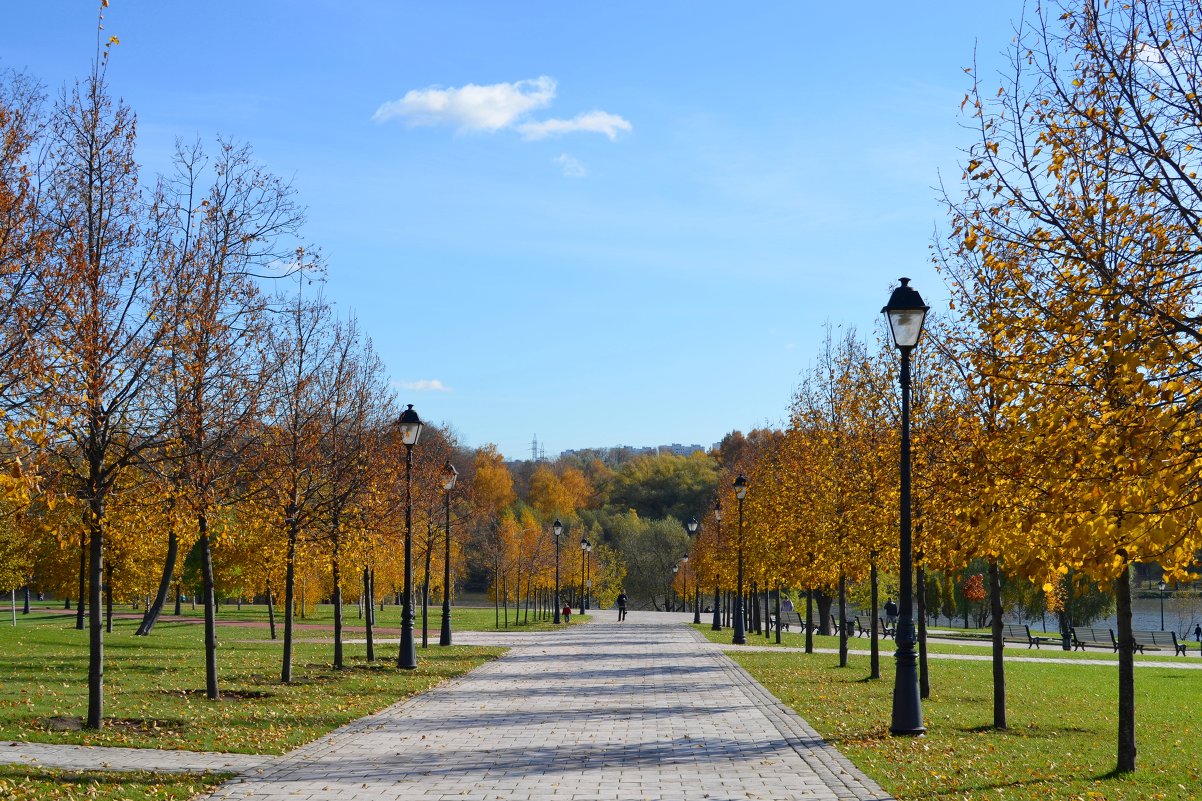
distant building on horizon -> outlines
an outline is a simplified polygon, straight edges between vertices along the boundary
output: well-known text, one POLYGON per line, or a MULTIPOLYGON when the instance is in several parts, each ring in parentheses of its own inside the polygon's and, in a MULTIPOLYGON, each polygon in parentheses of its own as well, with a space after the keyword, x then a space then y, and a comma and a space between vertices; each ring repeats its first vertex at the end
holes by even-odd
POLYGON ((637 456, 670 454, 680 456, 688 456, 697 451, 706 452, 710 451, 705 446, 698 444, 688 444, 673 443, 664 445, 639 447, 622 445, 600 448, 569 449, 561 452, 560 457, 589 456, 597 456, 603 458, 607 455, 618 454, 626 458, 637 456))

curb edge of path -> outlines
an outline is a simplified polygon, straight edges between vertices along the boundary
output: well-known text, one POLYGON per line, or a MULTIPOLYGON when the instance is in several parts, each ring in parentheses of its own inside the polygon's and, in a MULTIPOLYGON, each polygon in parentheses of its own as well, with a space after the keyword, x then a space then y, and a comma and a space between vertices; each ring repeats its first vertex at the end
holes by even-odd
MULTIPOLYGON (((896 801, 895 797, 888 793, 859 769, 843 754, 827 741, 795 711, 773 695, 723 650, 713 649, 708 652, 731 678, 733 684, 740 687, 757 703, 785 741, 834 793, 838 801, 896 801)), ((689 626, 689 631, 698 643, 713 644, 699 632, 689 626)))

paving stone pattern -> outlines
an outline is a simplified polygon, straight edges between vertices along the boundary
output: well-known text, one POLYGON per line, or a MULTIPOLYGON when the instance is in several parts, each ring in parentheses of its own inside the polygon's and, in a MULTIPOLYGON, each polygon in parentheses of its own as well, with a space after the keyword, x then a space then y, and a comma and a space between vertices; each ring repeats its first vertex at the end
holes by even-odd
POLYGON ((503 657, 423 695, 357 721, 223 785, 207 798, 224 801, 415 800, 512 801, 607 799, 762 799, 768 801, 890 798, 723 653, 700 645, 698 633, 650 614, 631 613, 626 623, 594 623, 532 637, 503 657))

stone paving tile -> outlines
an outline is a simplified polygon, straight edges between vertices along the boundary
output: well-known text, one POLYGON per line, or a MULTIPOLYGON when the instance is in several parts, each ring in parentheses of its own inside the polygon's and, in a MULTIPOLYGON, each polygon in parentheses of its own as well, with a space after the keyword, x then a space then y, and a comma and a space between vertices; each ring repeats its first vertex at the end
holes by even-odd
POLYGON ((104 770, 125 771, 242 773, 261 766, 275 757, 255 755, 72 745, 0 741, 0 763, 19 764, 74 770, 104 770))
POLYGON ((555 632, 509 636, 504 641, 514 647, 508 655, 418 697, 352 723, 304 747, 249 771, 207 796, 214 800, 334 799, 563 801, 571 799, 765 799, 769 801, 890 798, 718 649, 702 647, 698 633, 658 616, 633 612, 626 623, 599 622, 555 632))

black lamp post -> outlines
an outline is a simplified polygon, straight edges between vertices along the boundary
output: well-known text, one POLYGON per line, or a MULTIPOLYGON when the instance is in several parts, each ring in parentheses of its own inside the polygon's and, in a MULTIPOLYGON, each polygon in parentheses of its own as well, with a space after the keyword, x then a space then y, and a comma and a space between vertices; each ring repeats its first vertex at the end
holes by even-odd
POLYGON ((732 644, 746 644, 745 623, 743 616, 743 504, 747 489, 747 479, 741 472, 736 478, 733 485, 736 497, 738 501, 739 517, 737 548, 737 570, 736 593, 734 607, 733 635, 732 644))
POLYGON ((555 541, 555 586, 554 599, 553 624, 561 624, 560 595, 560 539, 563 532, 563 526, 558 517, 554 522, 552 528, 555 541))
POLYGON ((397 665, 403 669, 414 669, 417 665, 413 630, 414 618, 412 586, 412 452, 420 437, 423 425, 412 404, 409 404, 398 420, 402 441, 406 448, 406 489, 403 594, 402 621, 400 647, 397 665))
MULTIPOLYGON (((699 577, 695 577, 695 582, 693 604, 694 617, 693 621, 694 625, 700 624, 700 584, 699 577)), ((691 538, 696 535, 700 527, 696 517, 692 517, 686 524, 686 529, 691 538)))
POLYGON ((683 592, 681 600, 684 607, 683 611, 688 611, 689 596, 688 591, 688 567, 689 557, 686 553, 681 559, 681 563, 684 565, 685 571, 683 582, 683 592))
MULTIPOLYGON (((715 566, 715 583, 714 594, 713 613, 711 629, 714 631, 722 631, 721 614, 721 600, 719 580, 719 574, 715 566)), ((721 529, 722 513, 720 500, 715 499, 714 516, 717 527, 715 542, 715 547, 720 539, 721 533, 721 529)))
POLYGON ((592 542, 587 542, 585 550, 586 554, 585 571, 585 610, 588 611, 591 607, 591 555, 593 548, 592 542))
POLYGON ((450 601, 451 592, 450 501, 450 494, 456 483, 458 474, 456 468, 447 460, 442 472, 445 508, 445 540, 442 615, 440 638, 440 646, 452 646, 451 614, 450 601))
POLYGON ((913 612, 910 447, 910 354, 919 341, 929 306, 924 304, 918 292, 909 286, 909 279, 903 277, 882 311, 886 316, 893 339, 901 354, 900 385, 901 389, 900 502, 900 585, 899 613, 895 637, 897 649, 895 653, 896 668, 890 731, 895 735, 920 735, 925 732, 917 677, 913 612))
POLYGON ((586 558, 589 544, 586 538, 582 538, 580 543, 581 549, 581 591, 579 600, 580 614, 584 615, 586 606, 585 600, 586 566, 586 558))
POLYGON ((1158 583, 1158 587, 1160 595, 1160 624, 1162 633, 1165 629, 1164 612, 1164 593, 1167 586, 1163 580, 1158 583))
POLYGON ((674 578, 672 588, 672 597, 669 611, 675 611, 676 592, 675 589, 675 576, 678 575, 680 568, 680 563, 678 562, 673 565, 673 572, 674 578))

